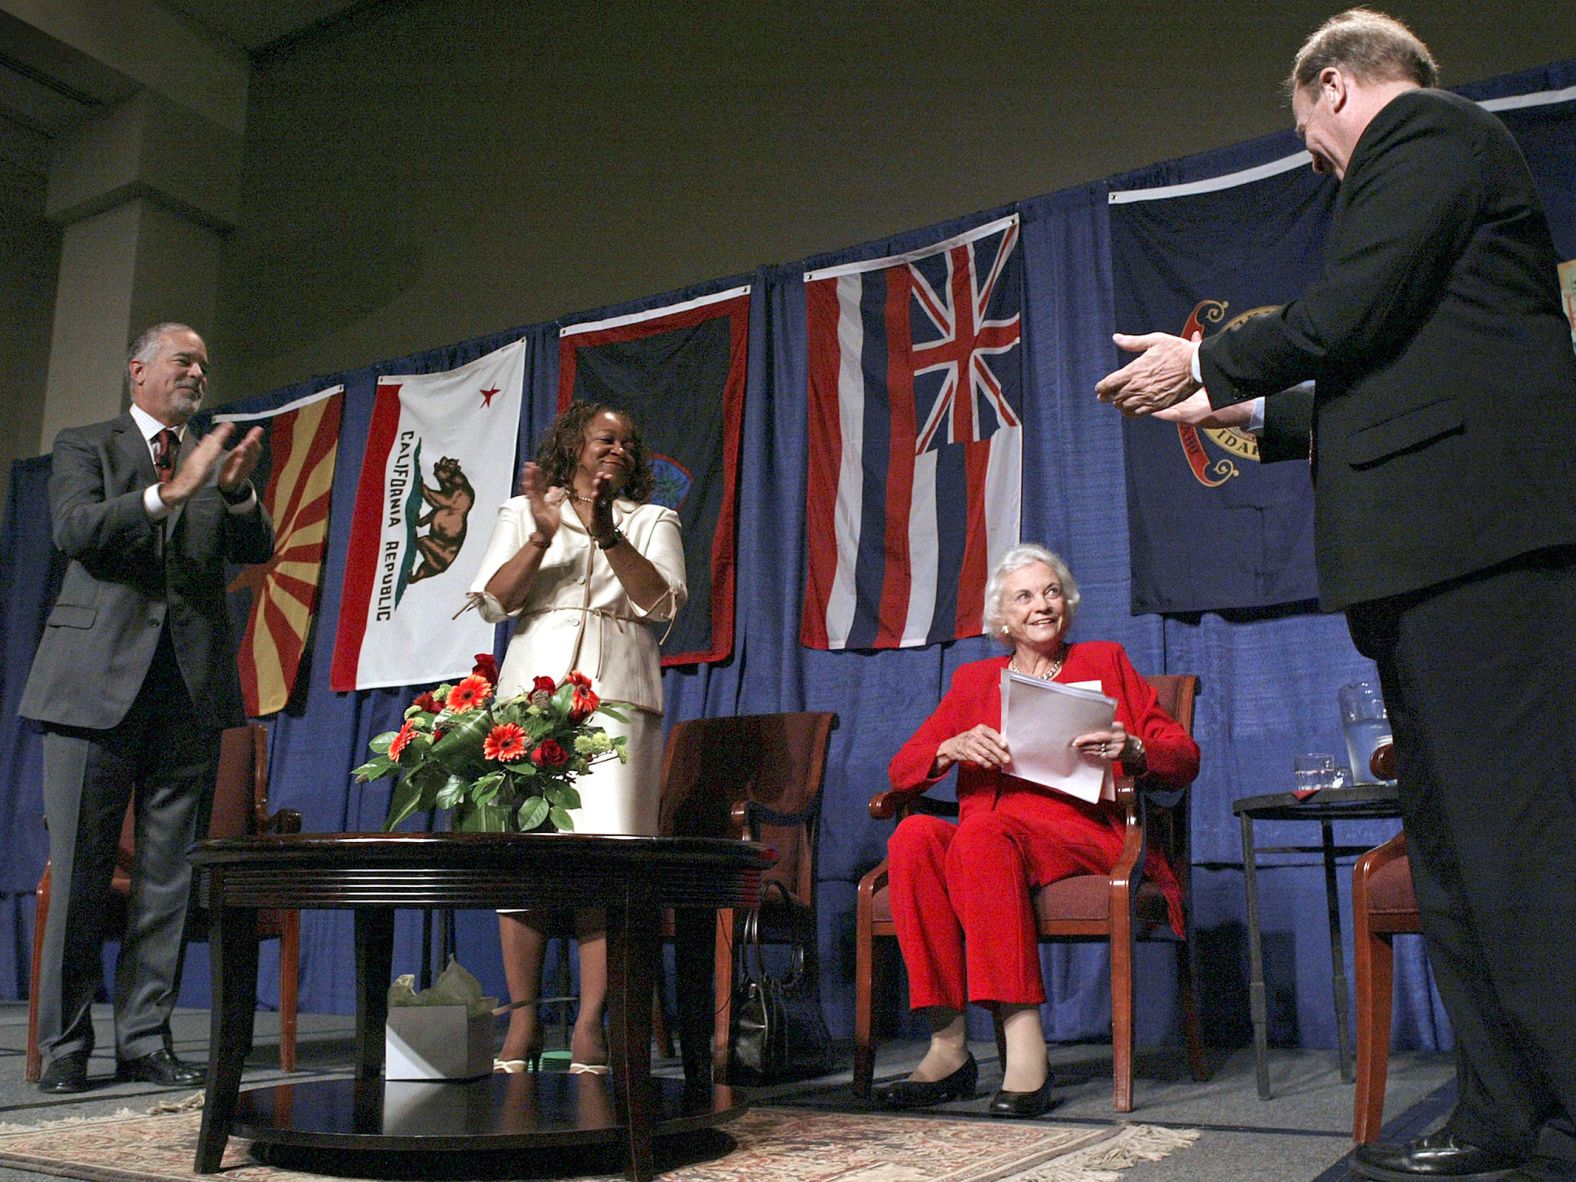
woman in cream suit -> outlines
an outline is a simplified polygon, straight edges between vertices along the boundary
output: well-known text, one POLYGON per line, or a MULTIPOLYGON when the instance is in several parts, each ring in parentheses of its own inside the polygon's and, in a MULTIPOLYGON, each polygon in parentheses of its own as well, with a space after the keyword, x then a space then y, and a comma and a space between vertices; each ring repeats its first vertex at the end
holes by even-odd
MULTIPOLYGON (((685 568, 678 516, 670 509, 644 502, 654 485, 651 468, 634 422, 620 410, 577 400, 562 412, 521 478, 521 495, 503 504, 473 590, 486 620, 513 620, 515 628, 500 673, 499 696, 528 692, 537 676, 559 681, 572 670, 588 675, 600 697, 630 704, 628 723, 605 720, 610 735, 627 735, 628 764, 604 760, 577 784, 583 805, 573 813, 575 832, 648 835, 656 833, 662 748, 662 689, 657 630, 670 624, 686 599, 685 568)), ((575 916, 581 972, 580 1006, 571 1042, 572 1071, 607 1072, 607 1048, 602 1026, 607 982, 605 927, 601 911, 586 908, 575 916)), ((517 1002, 537 999, 546 940, 546 916, 536 912, 502 912, 499 928, 511 1000, 517 1002)), ((514 1010, 496 1069, 515 1072, 538 1066, 544 1040, 534 1005, 514 1010)))

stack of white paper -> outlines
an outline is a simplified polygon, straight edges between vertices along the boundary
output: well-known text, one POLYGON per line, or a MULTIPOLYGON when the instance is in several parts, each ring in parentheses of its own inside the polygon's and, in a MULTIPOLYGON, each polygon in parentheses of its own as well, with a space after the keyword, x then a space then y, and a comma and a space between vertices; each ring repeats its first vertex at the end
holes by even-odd
POLYGON ((1107 762, 1084 755, 1070 744, 1076 736, 1110 728, 1114 719, 1116 701, 1100 692, 1099 683, 1065 684, 1046 681, 1004 669, 1001 675, 1003 733, 1011 758, 1006 770, 1013 775, 1091 801, 1115 799, 1107 762))

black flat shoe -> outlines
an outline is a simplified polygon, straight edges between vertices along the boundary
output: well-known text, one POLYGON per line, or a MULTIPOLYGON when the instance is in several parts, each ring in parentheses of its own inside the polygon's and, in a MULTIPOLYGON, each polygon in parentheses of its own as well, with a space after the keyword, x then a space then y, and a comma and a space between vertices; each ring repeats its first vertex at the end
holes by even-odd
POLYGON ((1032 1118, 1042 1115, 1056 1105, 1056 1101, 1052 1099, 1053 1077, 1048 1069, 1045 1081, 1038 1090, 1023 1092, 998 1090, 988 1107, 989 1114, 994 1117, 1013 1118, 1032 1118))
POLYGON ((161 1049, 134 1059, 117 1061, 116 1079, 144 1082, 166 1087, 178 1087, 195 1086, 205 1083, 207 1076, 206 1067, 184 1063, 167 1050, 161 1049))
POLYGON ((1402 1145, 1376 1143, 1357 1145, 1352 1154, 1352 1169, 1359 1177, 1378 1182, 1410 1182, 1417 1179, 1443 1179, 1458 1182, 1498 1182, 1521 1164, 1517 1159, 1458 1139, 1453 1133, 1439 1131, 1402 1145))
POLYGON ((73 1051, 56 1058, 44 1071, 37 1085, 40 1091, 49 1094, 65 1094, 78 1093, 88 1090, 87 1066, 88 1056, 87 1051, 73 1051))
POLYGON ((874 1098, 879 1104, 892 1109, 924 1108, 955 1099, 973 1100, 976 1093, 978 1064, 970 1052, 964 1062, 958 1069, 940 1080, 929 1082, 898 1080, 874 1090, 874 1098))

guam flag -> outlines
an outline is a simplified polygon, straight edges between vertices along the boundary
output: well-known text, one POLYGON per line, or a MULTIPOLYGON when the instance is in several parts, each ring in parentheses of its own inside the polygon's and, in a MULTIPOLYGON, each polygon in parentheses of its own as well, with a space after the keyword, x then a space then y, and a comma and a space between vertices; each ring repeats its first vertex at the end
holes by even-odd
POLYGON ((378 380, 351 528, 330 684, 335 691, 410 685, 468 674, 476 652, 492 650, 496 629, 472 612, 455 619, 482 559, 494 510, 511 495, 524 375, 525 343, 522 339, 453 370, 439 373, 383 376, 378 380))
POLYGON ((801 631, 802 644, 822 649, 915 647, 983 633, 983 588, 995 559, 1019 539, 1021 498, 1022 270, 1018 219, 1014 214, 911 254, 839 266, 806 274, 808 357, 809 468, 807 513, 808 567, 801 631))
POLYGON ((733 647, 737 481, 746 374, 750 288, 745 286, 638 313, 563 327, 560 335, 559 410, 576 398, 597 401, 629 412, 639 425, 657 480, 652 500, 674 510, 680 516, 685 555, 688 599, 661 648, 664 667, 727 658, 733 647))
MULTIPOLYGON (((1267 606, 1316 598, 1312 544, 1313 494, 1306 463, 1260 464, 1257 437, 1239 429, 1203 430, 1144 417, 1123 421, 1134 613, 1202 611, 1267 606)), ((1335 196, 1335 183, 1312 173, 1305 153, 1261 167, 1188 184, 1112 192, 1109 214, 1117 330, 1211 335, 1292 300, 1319 274, 1324 236, 1335 196)))
POLYGON ((275 525, 275 553, 267 564, 244 567, 228 591, 249 593, 245 629, 237 655, 246 715, 258 718, 282 710, 290 699, 315 617, 327 544, 330 498, 337 455, 344 387, 336 386, 271 410, 244 414, 217 414, 214 420, 235 422, 238 435, 256 425, 264 428, 264 454, 251 479, 275 525))

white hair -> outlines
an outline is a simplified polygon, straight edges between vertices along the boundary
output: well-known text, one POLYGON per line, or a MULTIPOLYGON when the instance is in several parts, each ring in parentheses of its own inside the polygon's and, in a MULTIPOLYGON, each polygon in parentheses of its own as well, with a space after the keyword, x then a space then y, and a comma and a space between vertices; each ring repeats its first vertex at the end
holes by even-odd
POLYGON ((984 614, 987 631, 999 639, 1003 638, 1003 622, 1002 600, 1007 577, 1013 572, 1036 563, 1045 565, 1053 572, 1060 584, 1063 598, 1065 627, 1071 627, 1080 597, 1076 581, 1066 563, 1056 554, 1040 544, 1026 543, 1009 548, 998 561, 987 582, 984 598, 984 614))

